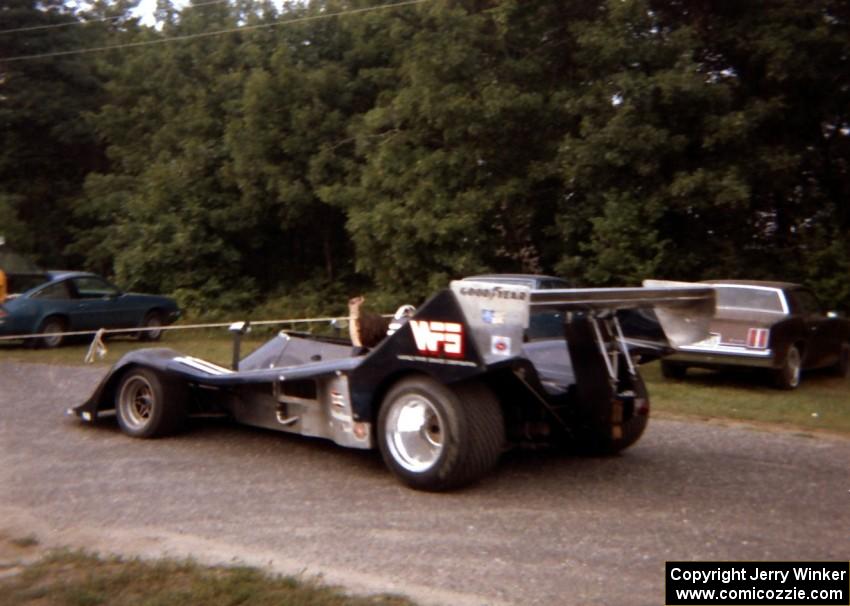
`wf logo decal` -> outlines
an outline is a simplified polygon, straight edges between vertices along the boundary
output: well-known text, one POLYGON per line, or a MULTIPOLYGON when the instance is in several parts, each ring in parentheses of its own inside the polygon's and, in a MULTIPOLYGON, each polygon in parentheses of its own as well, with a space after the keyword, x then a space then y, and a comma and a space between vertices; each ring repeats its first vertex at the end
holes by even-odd
POLYGON ((411 320, 410 323, 417 349, 424 355, 435 356, 444 355, 451 358, 464 358, 463 328, 460 323, 420 320, 411 320))

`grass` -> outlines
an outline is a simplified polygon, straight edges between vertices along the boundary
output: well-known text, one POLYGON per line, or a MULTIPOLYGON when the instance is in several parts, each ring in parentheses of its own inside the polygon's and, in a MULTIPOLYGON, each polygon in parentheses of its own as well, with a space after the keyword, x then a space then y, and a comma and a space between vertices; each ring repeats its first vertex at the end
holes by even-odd
POLYGON ((658 362, 641 367, 641 371, 647 383, 654 413, 708 419, 725 419, 762 424, 772 424, 805 431, 826 431, 850 435, 850 379, 832 376, 827 372, 813 372, 804 374, 800 387, 792 391, 782 391, 771 386, 769 376, 755 372, 720 372, 691 369, 683 380, 663 379, 658 362))
POLYGON ((233 606, 247 604, 262 606, 412 606, 412 602, 400 597, 387 595, 355 597, 310 580, 271 575, 250 567, 204 567, 190 561, 101 558, 81 552, 54 551, 32 564, 21 568, 17 573, 0 578, 0 593, 5 606, 55 605, 60 606, 164 606, 178 604, 185 606, 233 606))
MULTIPOLYGON (((772 388, 768 376, 752 372, 724 373, 691 369, 684 380, 668 380, 661 377, 659 363, 642 366, 641 371, 648 385, 655 413, 703 419, 721 419, 778 425, 803 431, 823 430, 850 435, 850 379, 841 379, 822 372, 805 374, 800 388, 791 392, 772 388)), ((107 340, 108 355, 95 364, 104 367, 115 363, 123 354, 141 347, 170 347, 182 353, 199 357, 224 366, 230 366, 232 355, 232 339, 225 329, 169 331, 158 344, 145 343, 129 337, 107 340)), ((17 343, 0 342, 0 361, 9 361, 72 365, 82 365, 89 343, 81 341, 52 350, 31 349, 17 343)), ((276 333, 277 328, 259 327, 243 339, 241 351, 243 356, 262 344, 276 333)))

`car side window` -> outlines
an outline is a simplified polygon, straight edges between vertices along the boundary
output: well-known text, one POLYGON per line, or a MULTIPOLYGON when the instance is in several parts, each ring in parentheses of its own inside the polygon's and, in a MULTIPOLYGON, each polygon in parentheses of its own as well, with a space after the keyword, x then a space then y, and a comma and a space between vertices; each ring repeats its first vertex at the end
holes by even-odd
POLYGON ((813 293, 807 290, 797 290, 793 292, 792 298, 795 311, 800 314, 806 316, 817 315, 823 315, 820 305, 813 293))
POLYGON ((31 297, 36 299, 57 300, 68 299, 72 298, 67 282, 63 281, 52 285, 47 286, 36 293, 31 297))
POLYGON ((541 289, 565 289, 570 288, 569 284, 565 281, 559 279, 557 280, 544 280, 541 284, 541 289))
POLYGON ((93 277, 85 277, 81 278, 75 278, 73 282, 79 298, 90 299, 116 296, 120 293, 115 287, 103 280, 93 277))

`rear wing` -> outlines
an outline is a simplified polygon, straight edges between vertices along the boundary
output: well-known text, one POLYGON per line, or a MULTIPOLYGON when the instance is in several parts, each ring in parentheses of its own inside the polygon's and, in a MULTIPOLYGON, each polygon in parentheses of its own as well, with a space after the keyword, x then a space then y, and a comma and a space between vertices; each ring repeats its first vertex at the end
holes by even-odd
POLYGON ((715 306, 715 294, 712 287, 669 285, 622 288, 561 289, 535 290, 522 286, 465 280, 452 282, 451 287, 469 324, 478 348, 488 362, 498 357, 518 354, 522 346, 524 332, 528 327, 532 313, 550 310, 565 312, 567 323, 572 314, 581 314, 591 320, 600 342, 615 340, 625 348, 625 340, 616 311, 638 309, 653 310, 668 342, 674 347, 699 341, 707 337, 710 322, 715 306))

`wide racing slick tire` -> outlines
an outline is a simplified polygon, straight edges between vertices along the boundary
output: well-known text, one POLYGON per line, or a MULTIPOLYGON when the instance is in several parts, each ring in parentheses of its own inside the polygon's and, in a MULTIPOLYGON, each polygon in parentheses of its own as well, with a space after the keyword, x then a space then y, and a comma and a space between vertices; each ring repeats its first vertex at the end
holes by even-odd
POLYGON ((649 400, 648 391, 641 375, 636 374, 634 381, 632 398, 618 398, 612 403, 609 414, 599 416, 595 422, 586 424, 576 433, 573 443, 573 451, 579 454, 594 456, 609 456, 617 454, 636 443, 642 436, 648 424, 649 416, 649 400))
POLYGON ((403 378, 389 390, 383 400, 377 422, 377 440, 385 464, 400 481, 412 488, 431 491, 440 491, 458 488, 477 481, 494 467, 505 445, 504 420, 499 402, 489 387, 477 381, 450 387, 424 376, 403 378))
POLYGON ((163 332, 161 329, 163 322, 161 314, 156 311, 150 311, 145 316, 141 328, 148 329, 139 332, 138 336, 140 341, 159 341, 163 332))
POLYGON ((115 400, 115 410, 119 426, 124 433, 132 437, 141 438, 157 438, 175 433, 181 429, 186 419, 186 408, 188 397, 187 387, 183 383, 146 368, 132 368, 123 375, 116 391, 115 400))
POLYGON ((801 380, 802 366, 802 358, 800 350, 796 345, 791 345, 786 352, 781 367, 774 372, 774 380, 775 384, 779 389, 788 390, 796 389, 799 385, 801 380))

